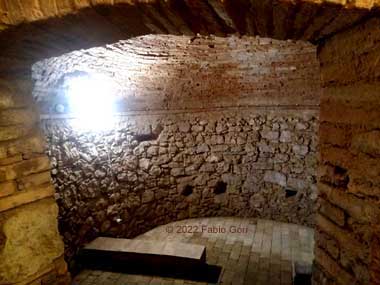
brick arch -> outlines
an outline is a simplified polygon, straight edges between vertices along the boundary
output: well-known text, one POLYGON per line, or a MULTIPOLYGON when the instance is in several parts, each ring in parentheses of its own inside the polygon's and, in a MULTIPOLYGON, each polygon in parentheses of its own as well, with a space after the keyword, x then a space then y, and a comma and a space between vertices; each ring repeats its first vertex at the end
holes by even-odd
MULTIPOLYGON (((57 17, 61 17, 66 15, 75 13, 81 10, 89 7, 94 8, 101 6, 117 6, 121 4, 132 6, 149 5, 147 6, 163 5, 167 8, 177 7, 179 10, 188 8, 192 11, 196 12, 205 9, 206 6, 211 6, 220 17, 228 22, 234 21, 236 25, 241 19, 236 18, 240 8, 244 7, 254 11, 259 11, 264 8, 269 9, 273 6, 278 5, 295 6, 294 1, 287 0, 273 1, 275 2, 264 0, 262 4, 248 3, 250 1, 239 1, 235 7, 232 7, 232 2, 219 0, 213 1, 204 1, 194 2, 187 1, 183 4, 175 3, 181 1, 171 1, 167 4, 163 3, 165 1, 150 0, 146 1, 136 0, 138 1, 122 0, 118 1, 110 0, 71 0, 60 1, 56 0, 52 1, 41 0, 35 1, 17 1, 1 0, 1 11, 0 24, 1 30, 27 22, 32 22, 57 17)), ((371 9, 380 5, 380 1, 376 0, 353 1, 339 0, 332 1, 328 0, 302 0, 297 4, 302 5, 328 5, 332 3, 345 8, 360 8, 371 9)), ((249 10, 248 14, 253 12, 249 10)), ((240 16, 243 14, 240 11, 240 16)))
POLYGON ((298 1, 275 0, 255 1, 210 0, 204 1, 179 1, 175 0, 167 1, 81 1, 77 0, 55 1, 9 1, 3 0, 0 4, 0 62, 0 77, 9 76, 10 72, 27 76, 32 63, 41 59, 59 55, 72 51, 116 42, 120 40, 147 34, 195 35, 199 33, 205 35, 213 34, 217 36, 224 36, 232 34, 266 37, 283 40, 288 39, 308 41, 317 44, 332 35, 366 19, 374 13, 378 1, 352 1, 348 4, 344 1, 312 1, 308 0, 298 1))

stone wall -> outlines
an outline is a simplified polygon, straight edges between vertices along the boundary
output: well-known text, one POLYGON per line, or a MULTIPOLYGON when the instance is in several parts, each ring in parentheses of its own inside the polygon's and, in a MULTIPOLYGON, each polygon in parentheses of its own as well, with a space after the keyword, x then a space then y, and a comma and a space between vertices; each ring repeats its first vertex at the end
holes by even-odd
POLYGON ((99 235, 131 237, 144 232, 155 226, 180 219, 213 216, 259 217, 313 226, 313 214, 316 196, 316 180, 318 111, 308 110, 265 110, 239 109, 220 112, 148 115, 124 117, 116 130, 104 133, 92 134, 77 131, 71 127, 70 121, 47 120, 42 123, 48 140, 49 154, 53 163, 53 177, 60 209, 60 228, 68 247, 66 252, 70 257, 80 245, 99 235))
POLYGON ((60 229, 65 239, 67 256, 71 258, 82 244, 99 235, 132 237, 161 224, 190 217, 225 216, 261 217, 313 226, 313 212, 316 196, 316 178, 319 93, 320 89, 315 47, 307 43, 278 41, 253 37, 204 37, 154 36, 150 35, 120 42, 111 46, 96 48, 42 61, 33 66, 34 95, 43 113, 43 128, 48 141, 48 154, 53 164, 52 172, 60 211, 60 229), (70 113, 56 114, 54 107, 58 104, 68 106, 63 83, 67 75, 77 71, 94 72, 106 75, 118 84, 119 107, 122 112, 117 126, 111 131, 89 132, 75 128, 75 121, 70 113))
POLYGON ((49 160, 45 153, 45 143, 39 131, 38 116, 31 102, 31 90, 26 83, 15 80, 6 82, 1 80, 0 85, 0 284, 68 284, 70 280, 63 256, 64 245, 58 231, 57 224, 58 208, 54 199, 54 188, 50 179, 50 165, 49 160))
POLYGON ((380 284, 380 233, 379 229, 380 217, 380 179, 380 104, 380 81, 380 68, 378 59, 380 55, 380 18, 374 18, 343 33, 336 35, 319 48, 323 86, 320 118, 321 122, 320 133, 321 165, 319 181, 320 206, 316 219, 317 227, 315 256, 316 256, 315 284, 380 284))

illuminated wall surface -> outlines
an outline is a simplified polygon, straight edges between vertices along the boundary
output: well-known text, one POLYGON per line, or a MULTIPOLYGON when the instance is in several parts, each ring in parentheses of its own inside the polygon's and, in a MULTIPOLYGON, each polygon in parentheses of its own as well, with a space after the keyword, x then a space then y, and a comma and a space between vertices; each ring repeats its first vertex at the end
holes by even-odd
POLYGON ((144 36, 105 47, 76 52, 36 63, 33 67, 35 83, 34 96, 39 103, 43 118, 42 124, 48 143, 48 154, 53 164, 52 175, 56 190, 60 212, 60 229, 67 246, 66 254, 71 258, 79 246, 100 234, 113 236, 132 237, 161 224, 192 217, 221 216, 259 217, 307 225, 314 225, 313 211, 316 205, 316 178, 319 94, 320 87, 315 47, 301 42, 286 42, 250 37, 237 38, 162 36, 144 36))

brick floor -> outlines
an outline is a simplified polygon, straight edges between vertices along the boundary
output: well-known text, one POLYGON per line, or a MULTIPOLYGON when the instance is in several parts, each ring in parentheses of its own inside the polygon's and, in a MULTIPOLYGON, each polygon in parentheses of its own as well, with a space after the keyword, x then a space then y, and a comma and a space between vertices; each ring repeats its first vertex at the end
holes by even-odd
MULTIPOLYGON (((311 265, 313 258, 314 234, 313 229, 297 225, 283 223, 267 220, 260 220, 244 218, 205 218, 203 219, 193 219, 181 221, 158 227, 135 238, 142 239, 179 241, 205 245, 208 264, 220 265, 222 269, 219 284, 240 284, 259 285, 263 284, 282 285, 292 284, 292 275, 293 265, 295 261, 311 265), (236 232, 238 228, 241 232, 236 232)), ((74 278, 74 285, 113 285, 160 284, 165 285, 176 284, 180 285, 193 284, 208 284, 206 283, 150 276, 133 275, 91 270, 84 270, 74 278)))

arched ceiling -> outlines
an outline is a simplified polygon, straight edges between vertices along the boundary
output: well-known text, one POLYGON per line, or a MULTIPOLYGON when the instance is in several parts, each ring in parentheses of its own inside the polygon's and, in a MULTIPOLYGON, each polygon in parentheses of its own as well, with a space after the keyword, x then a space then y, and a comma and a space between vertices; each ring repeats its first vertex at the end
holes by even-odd
POLYGON ((203 10, 204 6, 212 6, 217 13, 222 11, 225 6, 228 9, 234 9, 242 14, 246 14, 249 10, 278 4, 273 2, 281 2, 284 4, 292 5, 301 4, 322 5, 335 4, 343 7, 352 8, 363 8, 370 9, 374 7, 380 6, 380 0, 289 0, 272 1, 270 0, 250 1, 238 0, 239 1, 218 0, 196 1, 192 0, 176 1, 136 0, 0 0, 0 25, 2 29, 25 22, 30 22, 70 14, 84 8, 105 5, 109 5, 126 4, 131 6, 146 5, 154 5, 158 3, 164 7, 172 5, 173 3, 186 9, 185 5, 193 11, 200 9, 203 10), (238 6, 247 8, 244 10, 237 10, 238 6))
POLYGON ((0 78, 12 74, 27 74, 32 63, 44 58, 60 55, 73 50, 100 46, 137 36, 148 34, 171 34, 180 35, 213 34, 219 36, 235 34, 266 37, 284 40, 286 39, 301 40, 317 43, 337 32, 347 28, 369 17, 376 15, 380 0, 357 0, 353 1, 343 0, 121 0, 0 0, 0 61, 0 78))

